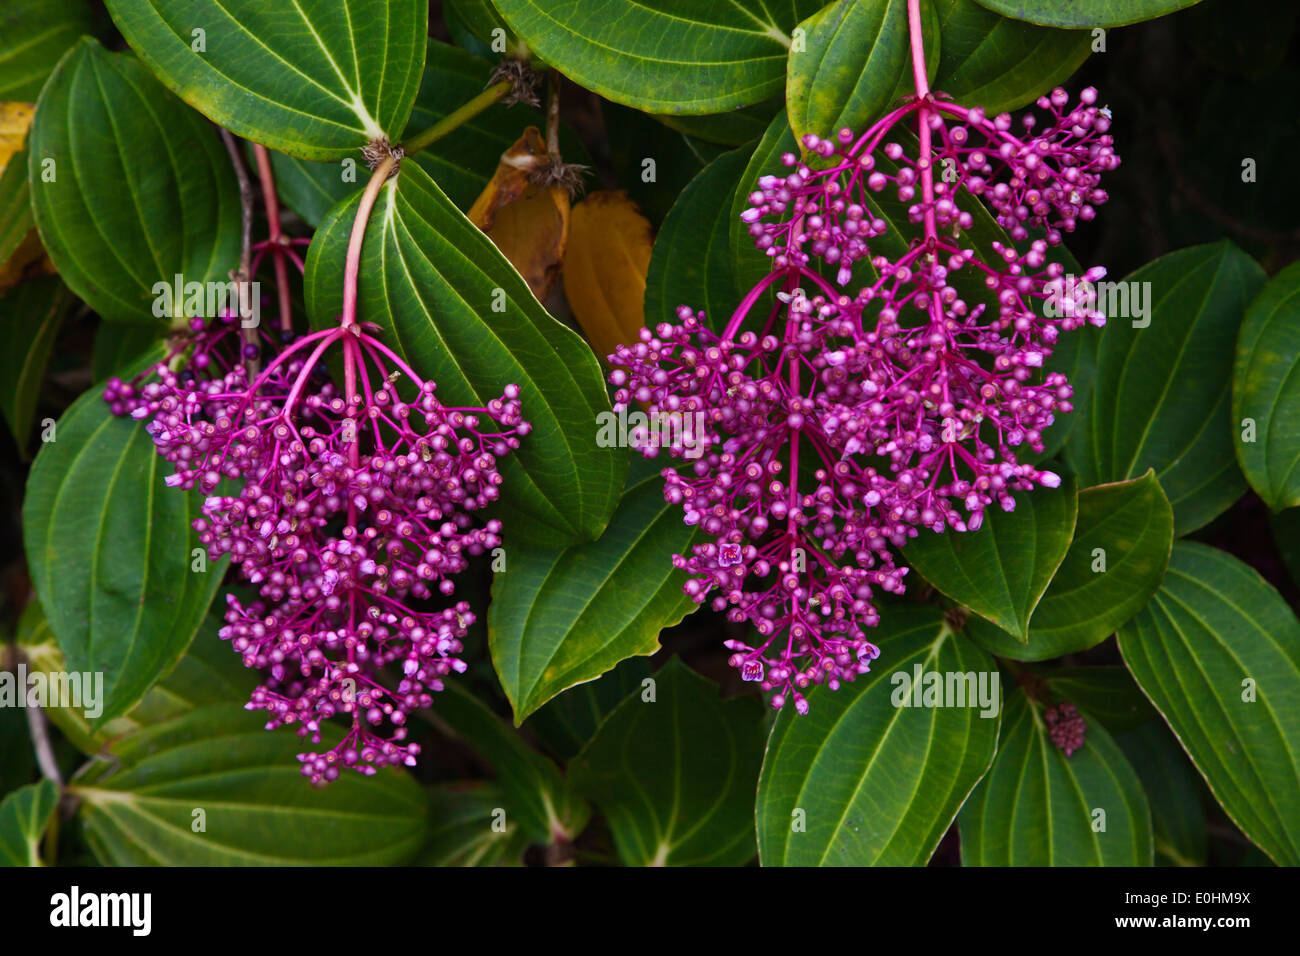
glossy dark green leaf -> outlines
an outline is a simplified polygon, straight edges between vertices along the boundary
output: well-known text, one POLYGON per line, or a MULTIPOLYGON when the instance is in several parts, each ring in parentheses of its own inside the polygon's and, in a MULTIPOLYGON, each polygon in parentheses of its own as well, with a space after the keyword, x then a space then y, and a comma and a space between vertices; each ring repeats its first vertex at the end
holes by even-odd
POLYGON ((29 167, 35 220, 48 253, 68 286, 106 319, 167 328, 172 320, 155 314, 157 282, 171 286, 179 273, 186 282, 227 281, 239 258, 240 214, 236 182, 229 158, 212 126, 168 93, 131 55, 108 53, 93 39, 83 39, 62 59, 43 90, 29 138, 29 167))
POLYGON ((787 0, 776 6, 756 0, 731 0, 723 4, 703 4, 693 0, 494 0, 495 6, 518 35, 545 60, 575 82, 611 100, 653 113, 710 114, 763 102, 781 92, 793 28, 825 4, 822 0, 787 0))
POLYGON ((1300 582, 1300 508, 1291 508, 1278 513, 1270 514, 1269 519, 1273 540, 1293 582, 1300 582))
POLYGON ((1001 679, 994 661, 969 642, 955 638, 938 608, 918 606, 891 607, 874 637, 883 652, 869 673, 833 692, 820 685, 807 694, 811 712, 801 717, 789 707, 779 715, 769 739, 758 790, 756 818, 761 861, 765 865, 918 866, 929 860, 962 804, 994 758, 1001 707, 1001 679), (925 697, 932 673, 954 697, 925 697))
POLYGON ((527 836, 517 824, 509 820, 504 790, 493 782, 467 781, 462 783, 441 784, 430 789, 430 831, 428 840, 416 861, 419 865, 469 867, 518 866, 528 843, 527 836))
MULTIPOLYGON (((509 539, 555 544, 598 538, 617 502, 627 459, 622 449, 601 447, 596 443, 597 414, 610 408, 597 360, 580 337, 545 312, 518 273, 493 244, 458 211, 420 166, 408 165, 382 188, 367 229, 360 267, 358 319, 378 323, 387 342, 419 372, 437 382, 439 399, 450 406, 483 406, 511 383, 520 386, 523 414, 533 430, 502 464, 501 500, 517 520, 506 519, 509 539)), ((359 198, 338 206, 320 227, 310 248, 304 282, 308 312, 317 326, 336 323, 341 310, 345 253, 359 198)))
POLYGON ((1300 263, 1294 263, 1269 280, 1248 308, 1238 337, 1232 396, 1232 413, 1237 457, 1248 482, 1272 510, 1277 511, 1300 504, 1300 263))
POLYGON ((1300 864, 1300 623, 1281 597, 1254 570, 1224 552, 1197 543, 1179 542, 1174 548, 1167 576, 1150 604, 1119 631, 1119 646, 1126 664, 1180 740, 1220 804, 1244 833, 1280 865, 1300 864))
MULTIPOLYGON (((912 70, 909 40, 907 0, 843 0, 827 5, 799 26, 804 30, 804 44, 791 49, 787 69, 786 103, 789 121, 799 142, 808 133, 829 139, 845 126, 859 132, 890 107, 900 76, 911 80, 912 70)), ((932 3, 925 2, 932 37, 939 37, 932 3)))
POLYGON ((940 59, 934 87, 963 105, 982 107, 991 115, 1027 105, 1067 79, 1088 57, 1093 40, 1090 31, 1049 29, 1001 16, 979 6, 974 0, 936 0, 942 38, 940 59))
MULTIPOLYGON (((265 730, 265 716, 221 703, 153 724, 114 743, 111 760, 98 763, 69 788, 80 800, 80 815, 87 839, 101 864, 119 866, 219 866, 390 865, 408 862, 423 844, 429 827, 426 795, 409 775, 389 768, 371 777, 347 771, 323 789, 313 788, 300 772, 303 741, 287 729, 265 730)), ((327 724, 321 746, 329 746, 342 735, 327 724)))
POLYGON ((0 804, 0 867, 35 867, 43 865, 40 854, 40 845, 43 834, 57 806, 58 788, 52 781, 43 780, 38 783, 25 786, 7 795, 0 804))
POLYGON ((1099 342, 1097 378, 1090 403, 1077 403, 1075 414, 1082 416, 1066 448, 1083 486, 1136 478, 1153 467, 1174 509, 1176 533, 1181 536, 1205 524, 1230 506, 1246 489, 1233 452, 1233 427, 1229 405, 1234 347, 1244 311, 1265 280, 1263 271, 1252 258, 1227 241, 1180 250, 1157 259, 1124 278, 1118 288, 1129 293, 1119 296, 1099 342), (1138 318, 1133 303, 1142 300, 1146 316, 1138 318))
POLYGON ((570 841, 582 831, 590 816, 589 806, 573 790, 553 761, 529 747, 521 736, 469 691, 453 681, 437 696, 432 710, 427 714, 435 724, 442 726, 476 750, 492 767, 505 796, 508 822, 518 824, 531 842, 549 843, 558 839, 570 841))
POLYGON ((306 160, 340 158, 384 137, 395 141, 405 126, 423 68, 428 7, 422 0, 334 0, 328 3, 266 3, 261 0, 107 0, 108 10, 127 41, 153 72, 174 92, 213 121, 244 137, 306 160))
POLYGON ((1007 700, 997 757, 988 773, 962 809, 958 819, 964 866, 1151 866, 1154 858, 1149 804, 1138 777, 1119 747, 1099 722, 1080 709, 1087 726, 1084 746, 1068 757, 1050 741, 1041 706, 1028 700, 1019 690, 1007 700))
POLYGON ((696 606, 682 591, 687 575, 672 566, 673 554, 689 554, 696 529, 683 523, 680 508, 663 501, 663 479, 656 474, 627 488, 603 535, 596 541, 564 548, 510 547, 507 567, 494 576, 488 635, 493 661, 514 712, 516 725, 566 688, 594 679, 630 656, 649 656, 659 650, 659 631, 679 621, 696 606))
POLYGON ((1170 506, 1152 472, 1141 479, 1085 489, 1079 493, 1076 532, 1063 561, 1033 614, 1027 643, 975 617, 967 621, 966 631, 989 652, 1011 659, 1037 661, 1081 651, 1100 643, 1147 603, 1165 573, 1173 538, 1173 517, 1170 506))
POLYGON ((682 305, 704 311, 711 327, 720 332, 737 304, 729 243, 733 190, 748 162, 748 150, 739 149, 723 154, 711 163, 694 178, 674 203, 656 238, 646 279, 644 310, 647 326, 652 328, 660 322, 678 323, 677 308, 682 305))
POLYGON ((6 344, 0 355, 0 407, 21 452, 25 455, 38 397, 48 358, 57 334, 72 298, 59 278, 51 276, 23 282, 0 297, 0 340, 6 344))
POLYGON ((755 852, 752 798, 762 759, 762 708, 753 697, 722 701, 715 686, 675 658, 655 674, 654 700, 647 700, 638 688, 612 712, 571 767, 575 786, 597 804, 609 824, 621 861, 630 866, 741 865, 755 852))
POLYGON ((93 728, 127 712, 185 653, 219 586, 226 562, 206 565, 206 553, 189 523, 198 515, 203 495, 164 487, 163 478, 171 469, 156 452, 143 423, 113 417, 99 392, 93 389, 82 395, 57 422, 54 440, 43 445, 29 476, 23 511, 24 541, 32 582, 70 670, 103 674, 102 714, 86 713, 93 728), (196 551, 205 558, 204 571, 191 571, 196 551))
POLYGON ((1206 864, 1207 842, 1205 811, 1201 804, 1201 794, 1204 788, 1187 756, 1164 725, 1157 721, 1118 734, 1115 739, 1138 774, 1151 805, 1155 855, 1157 865, 1202 866, 1206 864))
POLYGON ((36 99, 44 82, 64 52, 83 34, 93 33, 94 27, 91 5, 83 0, 7 0, 0 14, 0 101, 30 102, 36 99))
POLYGON ((1067 475, 1056 489, 1041 487, 1016 496, 1016 508, 1009 513, 991 505, 978 531, 936 533, 925 527, 903 548, 904 560, 939 591, 1017 637, 1022 643, 1028 640, 1030 618, 1071 545, 1077 516, 1076 490, 1073 478, 1067 475))
POLYGON ((25 146, 10 157, 0 177, 0 269, 35 229, 35 221, 31 204, 31 193, 28 181, 28 153, 25 146))
MULTIPOLYGON (((153 723, 173 718, 199 707, 220 704, 241 709, 259 679, 258 673, 245 667, 228 642, 219 639, 218 632, 223 623, 221 610, 215 605, 201 625, 193 641, 172 670, 157 681, 127 713, 92 728, 82 709, 74 706, 46 706, 45 711, 51 722, 83 753, 94 754, 113 741, 153 723)), ((19 623, 17 641, 28 661, 29 673, 57 674, 66 670, 65 658, 56 641, 39 601, 31 601, 25 609, 19 623)))
POLYGON ((1201 0, 1067 0, 976 0, 983 6, 1002 15, 1046 26, 1071 28, 1114 27, 1131 24, 1160 17, 1196 4, 1201 0))

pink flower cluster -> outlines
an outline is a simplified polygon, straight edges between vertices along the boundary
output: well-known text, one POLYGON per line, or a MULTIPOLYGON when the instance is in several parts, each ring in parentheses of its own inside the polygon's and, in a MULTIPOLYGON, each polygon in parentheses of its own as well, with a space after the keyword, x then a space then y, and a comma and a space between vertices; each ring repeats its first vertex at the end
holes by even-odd
MULTIPOLYGON (((1117 166, 1107 115, 1087 88, 1073 105, 1059 88, 1037 102, 1050 118, 1041 128, 1028 116, 1017 135, 1007 114, 991 118, 918 89, 918 95, 857 136, 845 128, 833 139, 804 136, 805 161, 785 154, 786 176, 762 176, 742 217, 758 249, 771 258, 771 272, 752 289, 719 333, 689 307, 610 356, 617 409, 639 402, 654 416, 703 413, 706 451, 689 466, 664 469, 665 497, 713 539, 674 561, 690 575, 685 593, 754 628, 756 639, 727 641, 733 667, 772 693, 771 705, 807 711, 804 689, 855 679, 879 653, 863 630, 879 622, 873 589, 901 594, 906 571, 890 552, 923 530, 978 530, 988 505, 1014 509, 1013 491, 1058 486, 1060 477, 1021 460, 1023 450, 1044 451, 1043 431, 1071 407, 1072 389, 1063 373, 1044 370, 1062 332, 1106 321, 1050 252, 1106 199, 1099 177, 1117 166), (972 233, 992 215, 1010 240, 993 242, 982 256, 972 233), (898 235, 880 210, 895 201, 918 233, 910 242, 898 235), (778 291, 767 316, 753 314, 769 289, 778 291)), ((1082 278, 1093 283, 1105 273, 1093 268, 1082 278)))
POLYGON ((423 380, 377 338, 354 323, 316 332, 286 344, 252 380, 243 360, 257 357, 259 348, 241 342, 231 318, 196 323, 182 350, 133 383, 110 381, 104 396, 116 413, 150 420, 147 427, 160 454, 175 466, 167 485, 201 490, 207 497, 195 527, 213 560, 227 554, 259 594, 249 605, 230 594, 221 635, 248 665, 267 674, 247 707, 269 712, 268 730, 287 724, 319 744, 323 722, 341 715, 351 727, 341 742, 323 753, 302 753, 303 773, 316 784, 330 782, 347 766, 369 775, 382 765, 415 764, 419 744, 406 742, 408 713, 429 704, 448 674, 466 670, 457 655, 474 616, 465 601, 441 607, 469 558, 500 545, 499 521, 475 522, 473 515, 497 499, 501 480, 496 464, 528 431, 513 384, 484 408, 450 408, 437 401, 434 383, 423 380), (323 363, 329 349, 341 351, 346 386, 338 389, 323 363))

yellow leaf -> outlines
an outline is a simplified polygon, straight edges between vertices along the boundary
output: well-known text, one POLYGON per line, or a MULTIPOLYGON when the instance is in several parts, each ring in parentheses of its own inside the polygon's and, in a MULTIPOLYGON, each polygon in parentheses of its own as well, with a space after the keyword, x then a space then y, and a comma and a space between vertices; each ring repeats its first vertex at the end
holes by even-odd
POLYGON ((603 360, 620 344, 634 343, 644 322, 643 302, 646 276, 653 246, 652 226, 623 190, 593 192, 573 208, 569 241, 563 262, 565 293, 575 316, 597 355, 603 360))
POLYGON ((21 148, 34 115, 35 108, 34 104, 14 102, 0 102, 0 173, 2 173, 12 155, 21 148))
POLYGON ((525 279, 538 299, 544 301, 557 278, 569 231, 570 202, 567 190, 560 186, 538 186, 530 181, 531 174, 551 163, 545 141, 537 128, 529 127, 515 144, 504 153, 492 178, 469 211, 468 218, 492 239, 494 243, 525 279))

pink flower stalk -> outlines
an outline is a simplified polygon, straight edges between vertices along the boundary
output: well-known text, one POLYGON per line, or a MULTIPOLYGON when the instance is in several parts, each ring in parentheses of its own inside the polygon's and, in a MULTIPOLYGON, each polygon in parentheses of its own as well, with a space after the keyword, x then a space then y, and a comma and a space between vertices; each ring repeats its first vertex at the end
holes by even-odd
MULTIPOLYGON (((685 593, 755 628, 756 642, 728 641, 732 665, 769 692, 777 709, 791 700, 801 715, 809 708, 801 692, 811 684, 854 680, 880 654, 862 629, 879 623, 872 588, 902 594, 905 573, 891 555, 920 529, 965 531, 980 528, 987 505, 1013 510, 1013 491, 1060 485, 1058 475, 1018 461, 1018 447, 1043 451, 1043 431, 1071 408, 1072 387, 1060 372, 1041 373, 1062 332, 1106 320, 1047 253, 1106 199, 1099 175, 1118 166, 1106 115, 1088 88, 1073 107, 1059 88, 1037 102, 1052 118, 1041 131, 1029 116, 1018 136, 1008 115, 993 118, 934 96, 927 86, 917 1, 909 9, 916 95, 860 135, 843 128, 833 140, 807 134, 802 144, 816 166, 786 153, 787 176, 762 176, 742 217, 773 270, 750 291, 718 335, 689 307, 610 356, 617 409, 641 402, 651 415, 703 413, 706 451, 689 469, 664 469, 665 496, 714 539, 673 560, 690 574, 685 593), (872 250, 890 231, 875 198, 889 192, 902 202, 919 233, 895 259, 872 250), (983 261, 967 238, 982 199, 1015 244, 994 243, 994 260, 983 261), (741 329, 765 291, 775 286, 778 300, 758 332, 741 329), (909 157, 903 121, 915 122, 920 146, 909 157), (1041 316, 1035 305, 1049 299, 1058 307, 1041 316)), ((1093 268, 1083 278, 1092 283, 1106 273, 1093 268)))
POLYGON ((355 318, 357 266, 365 212, 349 249, 342 322, 289 342, 254 376, 239 358, 254 359, 258 349, 241 341, 229 318, 191 324, 193 335, 134 384, 111 381, 104 393, 115 413, 146 419, 157 450, 175 467, 166 484, 208 495, 194 526, 213 560, 227 554, 259 595, 247 605, 230 593, 221 635, 249 666, 267 675, 246 707, 268 711, 267 729, 294 724, 298 734, 320 744, 322 722, 342 716, 350 728, 341 742, 323 753, 300 753, 303 774, 316 784, 329 783, 346 767, 371 775, 382 765, 415 765, 420 746, 407 740, 407 715, 428 705, 449 674, 467 669, 458 655, 474 617, 465 601, 441 608, 470 557, 501 545, 499 520, 476 521, 474 515, 497 500, 502 479, 496 465, 531 429, 522 419, 518 386, 509 385, 483 408, 448 407, 437 401, 435 383, 423 379, 355 318), (344 387, 330 380, 325 359, 330 349, 341 355, 344 387), (240 483, 223 494, 222 482, 240 483))

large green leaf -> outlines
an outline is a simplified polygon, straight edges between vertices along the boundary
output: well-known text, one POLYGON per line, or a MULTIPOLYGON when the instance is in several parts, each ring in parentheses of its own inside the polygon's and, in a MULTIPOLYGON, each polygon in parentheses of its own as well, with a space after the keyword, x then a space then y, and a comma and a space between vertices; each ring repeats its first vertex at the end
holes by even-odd
POLYGON ((29 170, 36 224, 49 255, 70 288, 106 319, 168 327, 171 319, 154 315, 157 282, 171 286, 177 273, 187 282, 227 281, 239 258, 240 212, 236 181, 228 156, 210 125, 163 89, 131 55, 109 53, 88 37, 76 45, 60 62, 42 92, 29 138, 29 170))
POLYGON ((1300 315, 1300 263, 1294 263, 1270 279, 1247 310, 1237 343, 1232 400, 1232 412, 1237 457, 1249 483, 1271 509, 1277 511, 1300 504, 1300 315))
POLYGON ((752 857, 755 849, 751 799, 762 759, 762 709, 753 697, 721 701, 715 686, 675 658, 654 675, 654 700, 647 700, 638 688, 612 712, 571 767, 575 786, 594 801, 605 815, 621 860, 630 866, 739 865, 752 857))
POLYGON ((1077 497, 1074 478, 1067 476, 1058 489, 1040 487, 1018 496, 1013 512, 990 507, 978 531, 936 533, 925 528, 903 548, 904 560, 939 591, 1017 637, 1022 643, 1027 642, 1031 616, 1071 545, 1077 517, 1077 497))
POLYGON ((658 114, 711 114, 759 103, 781 92, 793 28, 825 4, 823 0, 784 0, 776 5, 757 0, 732 0, 718 4, 703 4, 695 0, 494 0, 495 6, 518 35, 538 54, 569 78, 611 100, 658 114))
MULTIPOLYGON (((842 0, 828 5, 800 25, 805 32, 803 48, 793 48, 788 59, 786 97, 788 118, 798 140, 809 133, 830 139, 844 126, 859 132, 891 105, 900 76, 908 79, 908 89, 912 91, 907 0, 842 0)), ((923 4, 930 21, 926 39, 938 40, 938 25, 931 2, 923 4)))
POLYGON ((1174 548, 1168 574, 1151 603, 1119 631, 1119 647, 1130 670, 1176 734, 1221 805, 1243 832, 1280 865, 1300 865, 1300 623, 1281 597, 1254 570, 1224 552, 1197 543, 1179 542, 1174 548))
POLYGON ((291 2, 267 4, 262 0, 106 0, 113 19, 134 50, 165 84, 210 119, 249 139, 305 159, 330 159, 352 154, 369 142, 387 137, 395 142, 405 125, 419 83, 425 52, 428 7, 424 0, 335 0, 313 3, 291 2))
POLYGON ((755 105, 724 113, 699 116, 661 115, 654 117, 670 128, 685 135, 709 144, 735 147, 750 143, 763 135, 773 116, 783 106, 783 96, 755 105))
POLYGON ((474 695, 457 683, 452 683, 436 697, 432 711, 420 713, 470 744, 492 767, 503 790, 508 822, 516 822, 531 842, 548 843, 559 840, 570 841, 580 833, 588 821, 591 812, 584 801, 576 795, 553 761, 528 747, 523 738, 474 695))
POLYGON ((967 866, 1151 866, 1154 857, 1149 804, 1137 775, 1118 746, 1102 726, 1080 709, 1087 726, 1085 745, 1068 757, 1051 742, 1041 707, 1018 691, 1007 701, 998 753, 991 768, 959 814, 962 862, 967 866))
POLYGON ((1029 626, 1028 643, 976 617, 967 621, 967 632, 987 650, 999 656, 1019 660, 1040 661, 1084 650, 1100 643, 1147 603, 1165 573, 1173 538, 1173 513, 1152 472, 1139 479, 1085 489, 1078 495, 1078 518, 1069 550, 1038 605, 1029 626))
POLYGON ((65 51, 83 34, 94 32, 94 22, 91 5, 83 0, 7 0, 0 14, 0 101, 35 101, 47 77, 65 51))
MULTIPOLYGON (((601 447, 596 443, 597 415, 610 407, 595 356, 579 336, 546 313, 512 265, 480 230, 473 226, 418 165, 407 165, 382 188, 367 229, 360 267, 358 319, 377 323, 391 346, 419 372, 437 382, 439 399, 451 406, 483 406, 511 383, 520 386, 524 417, 533 429, 502 465, 501 499, 520 520, 506 522, 510 539, 555 544, 598 537, 617 503, 627 459, 622 449, 601 447)), ((309 314, 317 327, 336 323, 341 310, 345 251, 359 200, 358 196, 337 207, 320 227, 310 248, 304 281, 309 314)))
POLYGON ((1002 15, 1046 26, 1073 28, 1101 27, 1106 28, 1122 26, 1160 17, 1196 4, 1201 0, 1067 0, 976 0, 983 6, 1002 15))
MULTIPOLYGON (((215 866, 390 865, 408 862, 421 846, 427 833, 427 804, 423 792, 408 774, 390 769, 371 777, 347 771, 323 789, 313 788, 302 775, 297 755, 304 743, 290 730, 266 731, 264 716, 222 704, 197 710, 144 728, 112 745, 112 760, 94 765, 68 788, 81 800, 80 814, 88 841, 102 864, 121 866, 215 866)), ((333 726, 323 728, 327 747, 341 736, 333 726)))
POLYGON ((990 115, 1023 107, 1068 78, 1087 59, 1092 41, 1091 32, 1044 28, 1006 18, 980 7, 974 0, 936 0, 942 38, 941 54, 934 86, 963 105, 983 107, 990 115))
POLYGON ((737 303, 729 244, 733 193, 747 165, 749 153, 745 148, 722 154, 695 176, 673 205, 656 238, 647 274, 644 307, 645 322, 650 329, 661 322, 678 323, 677 308, 682 305, 704 311, 711 327, 720 332, 737 303))
POLYGON ((596 541, 564 548, 510 547, 505 570, 494 575, 488 636, 494 665, 513 707, 516 725, 565 689, 597 677, 628 657, 653 655, 659 648, 659 631, 679 621, 696 606, 681 590, 687 576, 672 566, 672 555, 688 553, 697 530, 683 523, 678 506, 664 503, 662 479, 656 474, 627 488, 603 535, 596 541))
POLYGON ((528 842, 526 833, 505 812, 507 804, 504 790, 494 783, 481 781, 437 785, 430 790, 430 811, 431 825, 429 837, 417 860, 420 865, 474 867, 519 865, 528 842))
POLYGON ((0 407, 21 453, 25 454, 46 364, 57 334, 72 298, 59 277, 45 277, 20 284, 0 298, 0 340, 6 344, 0 356, 0 407))
POLYGON ((1000 677, 995 663, 968 641, 956 640, 940 611, 934 607, 898 606, 882 622, 881 655, 874 670, 833 692, 820 685, 809 692, 810 713, 799 717, 790 707, 779 715, 769 740, 757 797, 757 823, 760 857, 764 865, 921 866, 930 858, 963 802, 988 768, 996 747, 1001 706, 1000 677), (940 688, 962 697, 926 697, 931 675, 938 675, 940 688))
POLYGON ((1157 259, 1122 280, 1131 310, 1136 291, 1149 310, 1147 316, 1110 315, 1099 344, 1097 377, 1090 402, 1078 402, 1076 411, 1083 419, 1071 434, 1067 452, 1083 486, 1136 478, 1153 467, 1174 509, 1176 533, 1180 536, 1198 528, 1228 508, 1246 488, 1233 453, 1233 426, 1229 406, 1234 348, 1245 308, 1265 281, 1264 273, 1251 257, 1226 241, 1184 249, 1157 259), (1134 328, 1134 321, 1150 324, 1134 328))
POLYGON ((44 831, 55 811, 58 799, 58 788, 52 781, 43 780, 38 783, 25 786, 7 795, 0 804, 0 867, 35 867, 43 865, 40 855, 40 844, 44 831))
POLYGON ((157 453, 143 423, 114 417, 96 389, 83 394, 58 421, 54 440, 43 445, 29 476, 23 512, 24 541, 32 582, 71 671, 100 672, 103 676, 102 714, 87 715, 93 728, 127 712, 184 654, 219 587, 226 561, 192 572, 195 551, 206 555, 190 522, 198 516, 203 494, 166 488, 162 479, 168 467, 157 453))

